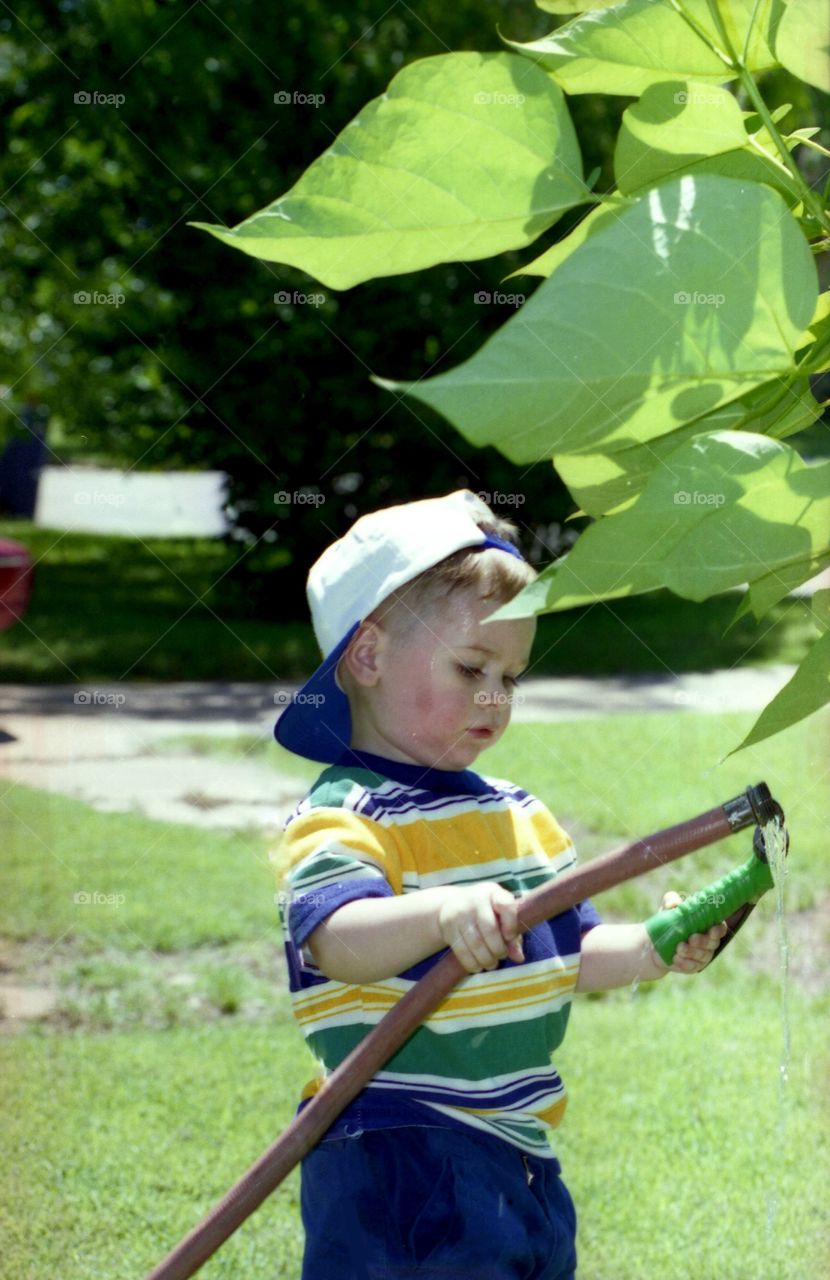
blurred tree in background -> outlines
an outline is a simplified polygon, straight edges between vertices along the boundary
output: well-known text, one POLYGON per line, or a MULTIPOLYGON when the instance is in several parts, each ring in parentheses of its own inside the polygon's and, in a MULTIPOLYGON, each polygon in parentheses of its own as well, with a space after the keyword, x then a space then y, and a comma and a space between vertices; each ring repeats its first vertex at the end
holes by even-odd
MULTIPOLYGON (((234 254, 186 221, 237 223, 284 192, 370 98, 383 92, 396 71, 413 60, 451 50, 503 48, 497 31, 524 41, 549 31, 556 21, 526 0, 425 1, 417 6, 353 0, 340 11, 324 3, 193 0, 27 0, 0 14, 0 80, 4 92, 0 289, 0 444, 25 430, 27 413, 48 411, 51 462, 93 461, 144 468, 219 468, 231 476, 230 507, 240 558, 222 585, 226 605, 262 617, 304 616, 303 585, 309 562, 363 510, 464 485, 492 495, 496 511, 520 523, 526 552, 545 561, 568 543, 558 526, 574 505, 548 463, 520 469, 492 449, 476 450, 428 410, 397 400, 368 381, 370 371, 402 379, 462 362, 507 318, 506 305, 476 305, 480 290, 530 294, 539 281, 528 277, 501 283, 529 255, 512 253, 480 263, 447 265, 333 294, 297 271, 234 254)), ((621 113, 632 99, 591 95, 569 99, 587 172, 600 166, 597 190, 612 189, 611 155, 621 113)), ((766 98, 796 103, 800 122, 820 118, 807 87, 784 74, 766 98)), ((583 216, 575 209, 532 247, 534 257, 583 216)))

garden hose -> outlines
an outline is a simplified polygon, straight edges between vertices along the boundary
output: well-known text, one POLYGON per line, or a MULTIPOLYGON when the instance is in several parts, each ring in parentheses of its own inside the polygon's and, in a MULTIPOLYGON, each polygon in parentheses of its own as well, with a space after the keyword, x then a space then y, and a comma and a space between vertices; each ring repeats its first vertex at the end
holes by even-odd
MULTIPOLYGON (((451 949, 403 996, 325 1081, 309 1103, 198 1225, 150 1272, 145 1280, 188 1280, 318 1142, 337 1116, 456 985, 468 975, 451 949)), ((519 899, 518 916, 522 933, 587 898, 681 857, 755 823, 762 825, 783 813, 763 782, 736 797, 698 816, 599 856, 584 866, 573 867, 519 899)), ((737 900, 756 890, 756 881, 745 874, 737 900)))

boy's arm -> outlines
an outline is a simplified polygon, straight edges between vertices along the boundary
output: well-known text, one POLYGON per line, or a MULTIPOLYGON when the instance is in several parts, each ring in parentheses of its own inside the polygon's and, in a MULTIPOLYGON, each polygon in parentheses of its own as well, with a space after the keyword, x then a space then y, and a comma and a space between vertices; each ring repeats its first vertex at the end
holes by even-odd
MULTIPOLYGON (((583 936, 580 972, 576 987, 577 992, 600 991, 627 985, 635 981, 651 981, 661 978, 670 972, 685 973, 699 972, 708 964, 727 928, 726 924, 722 922, 703 934, 694 934, 677 948, 672 966, 667 966, 658 956, 643 924, 599 924, 583 936)), ((682 901, 677 893, 666 893, 661 909, 669 909, 682 901)))
POLYGON ((305 944, 318 968, 330 979, 347 983, 368 984, 401 973, 444 947, 451 946, 464 968, 471 973, 494 968, 505 955, 519 963, 523 958, 516 917, 517 901, 509 891, 494 881, 467 887, 442 886, 391 897, 359 899, 342 905, 311 933, 305 944))

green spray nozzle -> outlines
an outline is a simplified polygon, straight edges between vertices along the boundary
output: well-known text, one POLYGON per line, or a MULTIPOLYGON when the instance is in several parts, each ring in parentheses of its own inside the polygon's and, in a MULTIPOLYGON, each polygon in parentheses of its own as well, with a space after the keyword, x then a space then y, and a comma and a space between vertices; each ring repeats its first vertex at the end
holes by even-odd
POLYGON ((764 893, 773 887, 773 878, 767 859, 762 829, 756 827, 752 855, 745 863, 674 907, 657 913, 644 923, 651 941, 663 962, 671 966, 677 946, 695 933, 703 933, 716 924, 727 919, 740 910, 756 903, 764 893))

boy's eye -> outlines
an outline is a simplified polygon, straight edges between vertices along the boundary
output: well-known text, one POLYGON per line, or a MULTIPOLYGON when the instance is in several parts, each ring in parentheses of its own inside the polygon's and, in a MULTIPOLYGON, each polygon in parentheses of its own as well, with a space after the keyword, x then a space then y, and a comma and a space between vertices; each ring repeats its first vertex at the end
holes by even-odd
POLYGON ((458 667, 459 672, 466 676, 479 679, 482 677, 482 673, 481 669, 468 667, 460 663, 458 667))

